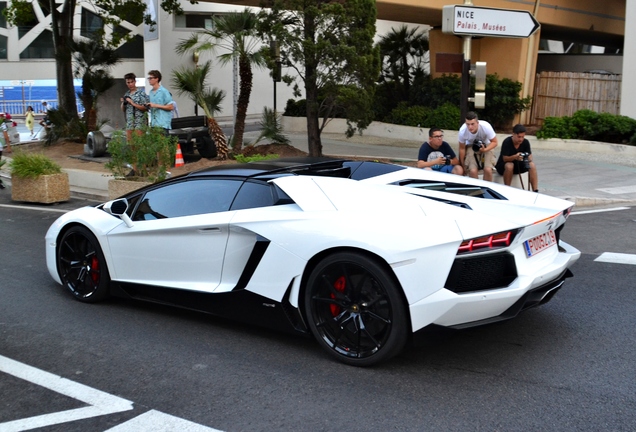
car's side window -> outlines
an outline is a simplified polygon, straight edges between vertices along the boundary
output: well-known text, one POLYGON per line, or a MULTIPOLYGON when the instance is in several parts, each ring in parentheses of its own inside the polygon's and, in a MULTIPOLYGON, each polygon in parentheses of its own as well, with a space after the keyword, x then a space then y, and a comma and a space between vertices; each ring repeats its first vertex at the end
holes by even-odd
POLYGON ((136 210, 133 220, 137 221, 179 217, 209 213, 228 211, 242 182, 235 180, 213 179, 197 179, 170 184, 148 192, 143 197, 136 210))
POLYGON ((272 206, 274 202, 272 187, 270 184, 258 182, 246 181, 239 191, 231 207, 232 210, 236 210, 272 206))

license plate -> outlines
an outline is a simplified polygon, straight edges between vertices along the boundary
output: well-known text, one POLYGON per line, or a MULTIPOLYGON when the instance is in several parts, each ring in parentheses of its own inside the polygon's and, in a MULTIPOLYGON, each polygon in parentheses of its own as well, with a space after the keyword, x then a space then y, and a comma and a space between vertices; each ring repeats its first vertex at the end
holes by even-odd
POLYGON ((557 243, 556 237, 553 230, 551 230, 524 242, 525 251, 528 258, 533 256, 557 243))

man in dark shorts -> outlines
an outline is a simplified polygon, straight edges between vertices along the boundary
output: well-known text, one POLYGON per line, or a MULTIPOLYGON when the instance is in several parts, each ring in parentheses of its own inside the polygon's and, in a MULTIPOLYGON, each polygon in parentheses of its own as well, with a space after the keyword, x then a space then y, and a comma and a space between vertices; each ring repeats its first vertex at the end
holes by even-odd
POLYGON ((518 124, 513 127, 513 135, 505 139, 502 144, 500 155, 496 164, 496 169, 498 173, 504 177, 504 183, 510 187, 513 175, 516 174, 528 172, 530 185, 533 191, 538 192, 538 178, 536 166, 533 161, 530 143, 525 137, 526 133, 526 129, 522 124, 518 124))
POLYGON ((417 166, 420 168, 460 175, 463 175, 463 169, 458 160, 455 153, 447 142, 443 141, 443 131, 439 128, 429 128, 429 141, 422 144, 419 153, 417 166))

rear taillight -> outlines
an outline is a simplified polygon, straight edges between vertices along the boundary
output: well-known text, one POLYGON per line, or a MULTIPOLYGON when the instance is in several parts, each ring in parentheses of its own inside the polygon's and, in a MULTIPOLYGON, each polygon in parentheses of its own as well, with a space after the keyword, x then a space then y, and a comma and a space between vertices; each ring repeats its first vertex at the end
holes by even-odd
POLYGON ((490 250, 508 247, 513 241, 519 230, 512 230, 463 241, 458 249, 458 254, 462 254, 474 252, 483 252, 490 250))

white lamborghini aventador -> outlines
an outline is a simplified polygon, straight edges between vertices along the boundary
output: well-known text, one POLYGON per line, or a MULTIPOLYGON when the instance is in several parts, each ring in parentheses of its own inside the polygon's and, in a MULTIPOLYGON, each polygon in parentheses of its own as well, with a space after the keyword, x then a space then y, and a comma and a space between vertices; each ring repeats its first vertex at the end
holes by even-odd
POLYGON ((112 295, 163 303, 198 310, 274 328, 313 335, 326 351, 344 363, 363 366, 383 361, 399 353, 412 335, 432 325, 459 329, 512 318, 525 309, 547 302, 571 274, 569 268, 581 254, 559 236, 573 203, 564 200, 465 177, 376 162, 323 159, 292 159, 215 167, 164 181, 98 206, 74 210, 60 217, 45 234, 48 272, 80 301, 95 302, 112 295))

